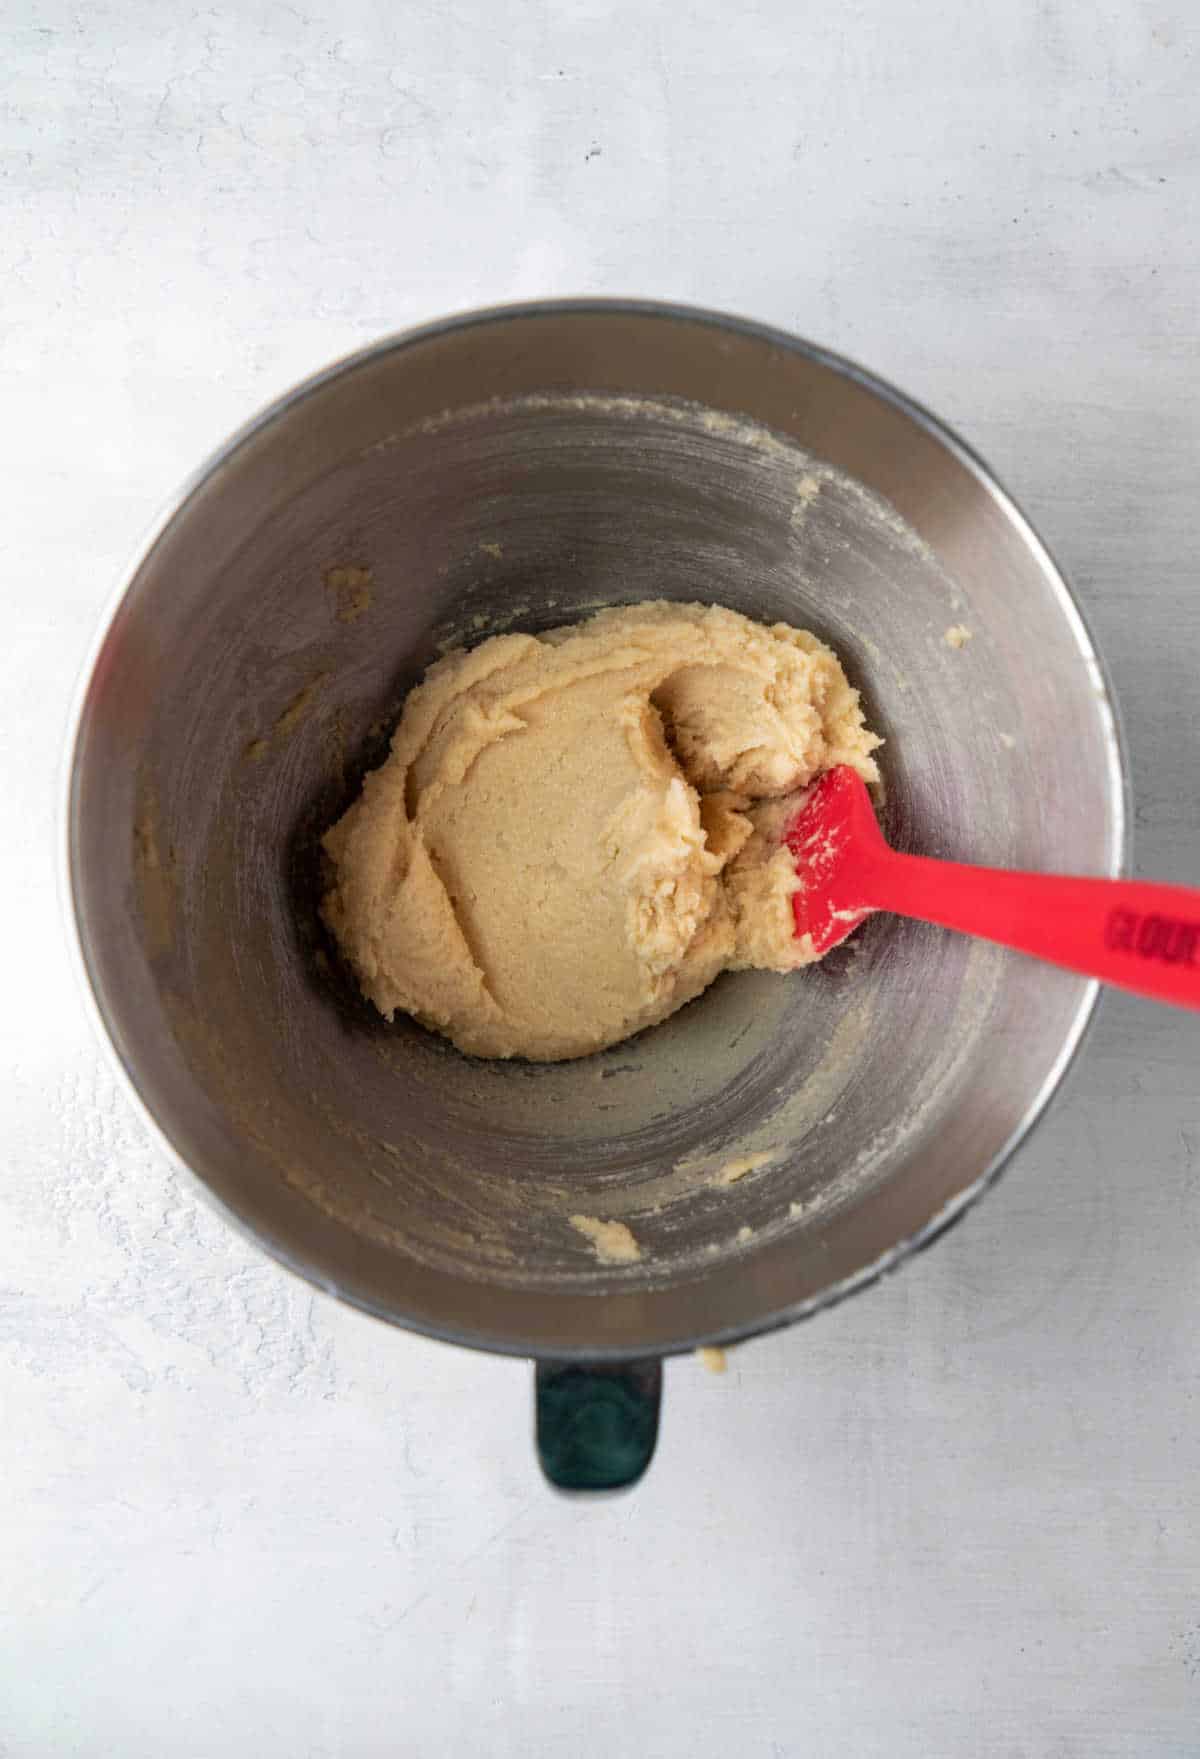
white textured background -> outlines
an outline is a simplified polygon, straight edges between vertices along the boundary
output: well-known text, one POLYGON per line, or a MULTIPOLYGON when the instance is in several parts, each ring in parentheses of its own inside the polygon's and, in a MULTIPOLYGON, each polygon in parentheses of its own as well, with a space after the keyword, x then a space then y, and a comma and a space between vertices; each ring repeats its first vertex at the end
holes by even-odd
POLYGON ((724 1382, 673 1365, 658 1462, 631 1498, 580 1508, 544 1491, 529 1448, 526 1370, 399 1335, 320 1300, 231 1237, 163 1167, 91 1044, 62 949, 53 875, 55 785, 70 688, 113 577, 157 503, 231 426, 306 371, 380 332, 478 303, 577 291, 680 297, 778 322, 860 357, 957 423, 1014 489, 1077 584, 1114 671, 1133 751, 1140 870, 1200 882, 1196 763, 1200 717, 1200 29, 1193 0, 1012 0, 978 9, 944 0, 726 0, 166 5, 0 1, 0 776, 4 813, 0 1038, 0 1756, 371 1759, 376 1755, 631 1755, 1184 1759, 1200 1753, 1200 1021, 1111 998, 1066 1096, 982 1209, 900 1276, 828 1317, 738 1353, 724 1382))

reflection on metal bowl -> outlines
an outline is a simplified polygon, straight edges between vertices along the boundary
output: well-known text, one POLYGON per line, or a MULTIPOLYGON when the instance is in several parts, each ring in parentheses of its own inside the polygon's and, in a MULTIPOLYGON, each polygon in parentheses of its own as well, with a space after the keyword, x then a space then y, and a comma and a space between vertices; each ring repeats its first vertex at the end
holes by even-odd
POLYGON ((571 1363, 643 1359, 752 1333, 810 1312, 889 1266, 974 1197, 1046 1103, 1085 1027, 1095 987, 1065 973, 907 921, 875 919, 821 966, 796 975, 731 974, 666 1024, 596 1057, 555 1065, 471 1062, 409 1021, 382 1022, 341 971, 316 918, 322 832, 381 758, 406 691, 439 652, 507 628, 544 629, 606 604, 658 597, 721 602, 756 618, 810 627, 837 649, 884 738, 885 830, 898 846, 1005 866, 1117 873, 1124 848, 1124 767, 1103 676, 1070 593, 1034 533, 976 460, 929 416, 859 369, 791 338, 710 313, 591 302, 484 312, 384 342, 302 386, 241 433, 195 477, 138 562, 104 636, 81 711, 70 782, 69 875, 85 969, 103 1022, 144 1106, 179 1158, 266 1248, 328 1290, 387 1319, 463 1343, 571 1363), (623 1221, 642 1245, 636 1262, 603 1264, 568 1217, 580 1213, 623 1221))

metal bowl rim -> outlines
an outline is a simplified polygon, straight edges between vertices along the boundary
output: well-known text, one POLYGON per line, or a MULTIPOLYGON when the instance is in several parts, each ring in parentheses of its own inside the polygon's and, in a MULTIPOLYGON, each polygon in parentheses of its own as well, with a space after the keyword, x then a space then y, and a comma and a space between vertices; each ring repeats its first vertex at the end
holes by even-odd
MULTIPOLYGON (((343 355, 291 387, 239 426, 190 473, 159 509, 118 579, 86 653, 72 702, 62 768, 58 884, 71 955, 92 1025, 130 1102, 159 1148, 202 1198, 243 1238, 316 1288, 379 1320, 448 1343, 514 1357, 545 1354, 542 1344, 479 1327, 437 1325, 346 1289, 230 1207, 180 1153, 140 1089, 137 1074, 119 1052, 83 943, 74 829, 79 748, 97 664, 128 596, 168 527, 208 483, 252 440, 331 382, 361 366, 443 335, 487 324, 556 316, 601 317, 630 316, 713 327, 799 355, 856 383, 924 429, 974 477, 1021 536, 1052 587, 1092 679, 1107 738, 1108 794, 1113 820, 1108 866, 1113 878, 1128 872, 1131 860, 1131 773, 1119 706, 1087 617, 1043 539, 979 454, 927 407, 848 357, 776 327, 714 309, 644 299, 580 297, 506 303, 468 310, 386 335, 343 355)), ((978 1176, 917 1231, 895 1243, 875 1260, 809 1297, 736 1327, 670 1340, 644 1353, 660 1356, 681 1354, 703 1346, 731 1345, 787 1326, 832 1306, 890 1272, 943 1234, 993 1185, 1040 1119, 1078 1056, 1095 1016, 1101 984, 1087 982, 1055 1062, 1016 1128, 978 1176)), ((562 1358, 599 1361, 628 1358, 630 1349, 601 1346, 563 1349, 562 1358)))

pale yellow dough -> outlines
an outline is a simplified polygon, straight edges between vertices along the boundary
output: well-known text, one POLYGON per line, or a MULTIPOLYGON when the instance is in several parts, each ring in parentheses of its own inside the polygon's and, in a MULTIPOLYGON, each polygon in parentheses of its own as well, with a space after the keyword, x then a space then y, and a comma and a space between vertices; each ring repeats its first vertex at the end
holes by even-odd
POLYGON ((658 602, 612 610, 542 635, 502 635, 437 662, 407 700, 387 763, 367 777, 360 797, 323 840, 334 871, 322 911, 369 1000, 388 1018, 403 1009, 474 1055, 555 1060, 585 1055, 660 1021, 704 990, 723 969, 750 966, 786 971, 813 959, 812 948, 794 937, 791 900, 796 884, 792 858, 778 840, 796 794, 823 770, 844 762, 874 781, 876 737, 865 727, 858 697, 833 653, 812 635, 780 623, 766 628, 724 608, 658 602))

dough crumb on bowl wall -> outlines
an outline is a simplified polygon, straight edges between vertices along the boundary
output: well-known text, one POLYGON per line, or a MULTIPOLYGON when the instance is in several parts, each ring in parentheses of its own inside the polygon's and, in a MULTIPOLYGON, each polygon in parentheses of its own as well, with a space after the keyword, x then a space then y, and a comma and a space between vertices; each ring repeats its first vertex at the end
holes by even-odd
POLYGON ((602 1263, 612 1265, 636 1263, 642 1256, 640 1245, 628 1226, 620 1222, 575 1213, 569 1219, 572 1227, 589 1241, 597 1259, 602 1263))

